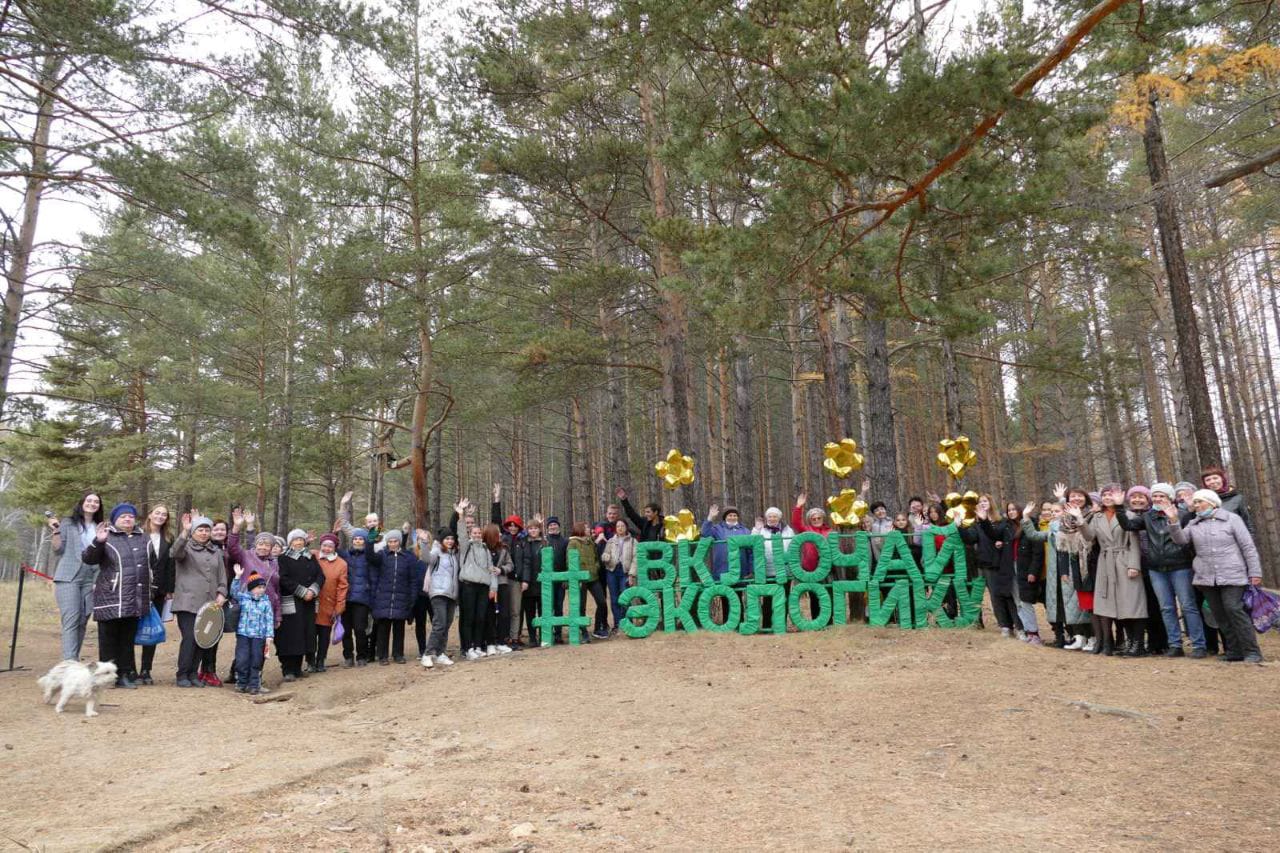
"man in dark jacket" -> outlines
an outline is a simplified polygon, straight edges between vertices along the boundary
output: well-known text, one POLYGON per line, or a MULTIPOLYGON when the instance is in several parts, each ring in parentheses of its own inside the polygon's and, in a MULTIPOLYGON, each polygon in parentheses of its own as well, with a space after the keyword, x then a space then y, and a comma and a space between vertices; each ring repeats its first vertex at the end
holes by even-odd
POLYGON ((643 506, 643 515, 639 514, 629 502, 626 491, 620 487, 614 492, 620 502, 621 508, 632 525, 638 540, 643 542, 654 541, 661 541, 663 537, 663 515, 661 505, 651 502, 643 506))
MULTIPOLYGON (((1180 606, 1192 647, 1192 657, 1201 658, 1206 656, 1206 639, 1203 620, 1195 599, 1192 583, 1192 549, 1174 542, 1170 534, 1170 522, 1164 510, 1176 500, 1174 487, 1166 483, 1155 483, 1150 490, 1151 508, 1141 512, 1118 512, 1115 519, 1127 531, 1143 532, 1143 562, 1155 593, 1167 638, 1166 656, 1179 657, 1184 655, 1178 612, 1180 606)), ((1180 523, 1184 525, 1192 513, 1183 513, 1180 523)))

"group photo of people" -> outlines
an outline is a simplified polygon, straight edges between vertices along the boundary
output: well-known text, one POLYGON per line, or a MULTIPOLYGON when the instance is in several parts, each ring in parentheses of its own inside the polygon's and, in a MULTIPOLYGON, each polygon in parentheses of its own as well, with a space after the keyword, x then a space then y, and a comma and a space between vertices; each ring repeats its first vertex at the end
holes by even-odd
MULTIPOLYGON (((385 526, 375 512, 354 523, 349 492, 331 528, 320 533, 297 528, 280 533, 260 530, 255 515, 235 506, 226 520, 191 510, 176 517, 164 503, 142 509, 124 500, 108 508, 101 494, 87 490, 66 517, 49 520, 64 660, 82 658, 88 623, 97 625, 97 659, 116 664, 119 689, 170 682, 155 660, 161 644, 140 642, 140 621, 161 618, 176 628, 176 655, 165 658, 177 688, 230 687, 250 695, 341 667, 408 663, 407 650, 427 669, 544 646, 537 619, 544 599, 540 578, 546 548, 557 571, 564 571, 572 551, 586 576, 578 593, 579 615, 591 615, 591 629, 581 628, 582 643, 616 638, 627 615, 619 597, 637 581, 637 543, 663 539, 663 506, 654 502, 636 510, 621 487, 599 520, 566 522, 555 516, 504 514, 500 485, 494 485, 489 518, 480 518, 471 499, 459 498, 447 523, 436 531, 385 526), (234 636, 234 653, 219 664, 220 642, 198 643, 197 616, 211 604, 224 612, 223 631, 234 636), (278 660, 279 680, 263 674, 270 659, 278 660)), ((901 532, 919 562, 925 536, 943 538, 953 522, 966 548, 968 568, 984 580, 991 615, 1000 634, 1029 644, 1107 656, 1215 657, 1226 662, 1260 663, 1263 659, 1245 599, 1247 589, 1263 581, 1247 505, 1221 466, 1203 470, 1198 483, 1104 484, 1093 490, 1056 484, 1047 498, 1023 503, 980 494, 970 517, 952 515, 936 493, 911 498, 899 512, 874 499, 859 526, 872 536, 873 561, 889 532, 901 532)), ((765 566, 744 559, 739 584, 746 585, 757 570, 773 576, 783 559, 816 562, 817 552, 788 556, 795 534, 847 535, 801 493, 787 516, 777 507, 764 508, 749 527, 739 506, 710 507, 699 533, 712 541, 709 570, 717 580, 726 572, 728 538, 756 533, 765 539, 765 566)), ((568 591, 558 582, 551 597, 560 616, 568 591)), ((564 632, 556 628, 546 645, 565 643, 564 632)))

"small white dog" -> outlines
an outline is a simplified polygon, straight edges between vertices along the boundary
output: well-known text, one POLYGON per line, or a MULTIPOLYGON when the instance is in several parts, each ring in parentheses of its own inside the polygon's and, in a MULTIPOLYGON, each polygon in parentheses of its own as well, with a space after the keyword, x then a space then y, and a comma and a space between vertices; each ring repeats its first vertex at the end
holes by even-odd
POLYGON ((56 665, 38 681, 43 690, 45 704, 51 703, 54 692, 61 689, 55 710, 61 714, 69 699, 80 698, 85 700, 85 716, 90 717, 99 715, 95 709, 99 691, 117 681, 117 665, 112 662, 97 662, 86 664, 71 660, 65 660, 56 665))

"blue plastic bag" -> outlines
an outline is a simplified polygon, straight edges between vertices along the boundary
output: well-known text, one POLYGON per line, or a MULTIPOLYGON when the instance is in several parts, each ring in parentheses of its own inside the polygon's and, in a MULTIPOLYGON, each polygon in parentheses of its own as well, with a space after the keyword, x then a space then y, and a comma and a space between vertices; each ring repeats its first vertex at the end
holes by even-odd
POLYGON ((341 616, 337 616, 334 622, 330 641, 331 645, 336 645, 341 644, 345 631, 342 621, 341 616))
POLYGON ((146 615, 139 621, 134 641, 135 645, 148 646, 154 646, 166 641, 166 630, 158 612, 153 604, 146 615))

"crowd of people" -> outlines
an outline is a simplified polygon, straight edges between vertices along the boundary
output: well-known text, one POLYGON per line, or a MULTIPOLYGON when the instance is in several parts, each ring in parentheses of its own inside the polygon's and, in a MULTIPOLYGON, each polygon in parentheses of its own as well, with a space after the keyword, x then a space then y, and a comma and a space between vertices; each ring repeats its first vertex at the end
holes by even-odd
MULTIPOLYGON (((422 667, 452 666, 450 629, 457 621, 457 653, 469 661, 540 645, 542 551, 550 547, 555 568, 563 572, 572 552, 585 573, 578 616, 585 616, 588 598, 595 606, 590 630, 582 629, 581 642, 614 637, 627 616, 621 593, 637 581, 637 543, 663 539, 663 509, 655 502, 636 510, 620 487, 601 521, 563 526, 558 517, 503 515, 500 486, 494 486, 489 522, 481 523, 470 500, 461 499, 441 529, 384 528, 374 512, 355 527, 348 492, 332 529, 320 535, 295 528, 282 536, 256 529, 256 516, 235 507, 226 521, 190 510, 174 522, 166 505, 152 505, 144 515, 128 501, 106 510, 100 493, 87 491, 66 518, 50 520, 63 659, 79 660, 90 618, 97 624, 99 660, 115 662, 121 689, 154 684, 155 644, 135 649, 139 622, 155 611, 171 616, 178 629, 177 687, 219 687, 218 644, 202 649, 196 638, 196 617, 209 602, 223 609, 237 642, 227 681, 243 692, 264 694, 263 667, 274 652, 284 683, 327 671, 330 647, 340 647, 344 667, 405 663, 406 628, 412 626, 422 667)), ((1205 469, 1200 484, 1104 485, 1095 492, 1056 485, 1052 499, 1021 505, 982 495, 958 532, 966 546, 968 570, 982 574, 1000 633, 1035 644, 1110 656, 1187 655, 1198 659, 1214 654, 1227 661, 1261 662, 1257 638, 1242 601, 1246 586, 1261 583, 1262 570, 1246 507, 1221 467, 1205 469), (1042 604, 1054 639, 1042 640, 1036 605, 1042 604)), ((717 580, 728 570, 728 537, 757 533, 765 539, 765 566, 752 566, 749 553, 742 555, 742 584, 758 569, 773 578, 796 533, 838 534, 823 511, 799 495, 788 522, 780 508, 770 507, 748 527, 739 508, 712 506, 699 532, 712 540, 709 570, 717 580)), ((924 540, 949 524, 948 507, 933 493, 892 515, 884 502, 873 501, 861 527, 872 534, 873 559, 879 558, 886 534, 900 531, 919 562, 924 540)), ((811 571, 818 551, 806 543, 797 561, 811 571)), ((556 615, 562 615, 567 591, 557 582, 552 595, 556 615)), ((563 631, 554 629, 552 642, 563 643, 563 631)))

